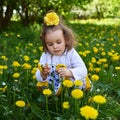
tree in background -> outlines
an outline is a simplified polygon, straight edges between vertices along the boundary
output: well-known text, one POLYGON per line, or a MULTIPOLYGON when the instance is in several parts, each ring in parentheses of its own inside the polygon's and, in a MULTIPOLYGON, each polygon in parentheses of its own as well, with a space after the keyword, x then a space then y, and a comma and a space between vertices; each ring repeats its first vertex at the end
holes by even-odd
POLYGON ((19 17, 23 25, 27 26, 32 23, 37 22, 41 23, 43 19, 42 19, 45 13, 50 10, 54 10, 59 14, 66 19, 71 19, 70 16, 73 19, 78 19, 82 17, 80 16, 85 16, 84 18, 94 17, 99 19, 107 17, 113 17, 120 16, 120 9, 119 11, 120 0, 111 0, 107 1, 103 0, 74 0, 76 1, 70 0, 0 0, 0 29, 5 28, 3 27, 8 27, 11 21, 12 16, 17 14, 19 17), (16 14, 13 14, 14 9, 16 12, 16 14), (71 12, 71 11, 75 11, 76 12, 71 12), (77 9, 77 13, 76 11, 77 9), (82 13, 79 13, 80 12, 82 13))

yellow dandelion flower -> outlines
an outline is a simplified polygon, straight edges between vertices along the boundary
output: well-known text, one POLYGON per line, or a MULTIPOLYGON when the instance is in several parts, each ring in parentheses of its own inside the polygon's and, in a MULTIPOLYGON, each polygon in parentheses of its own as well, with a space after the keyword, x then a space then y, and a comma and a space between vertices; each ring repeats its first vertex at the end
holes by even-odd
POLYGON ((88 105, 84 106, 81 108, 80 109, 80 114, 84 117, 86 118, 84 119, 96 119, 98 115, 98 111, 94 108, 90 106, 86 106, 88 105))
POLYGON ((66 68, 66 65, 62 64, 58 64, 56 65, 56 69, 62 68, 60 67, 66 68))
POLYGON ((36 59, 32 62, 37 63, 40 61, 36 59))
POLYGON ((98 72, 96 73, 100 72, 101 68, 94 68, 94 71, 98 72))
POLYGON ((64 109, 66 109, 70 108, 69 102, 63 102, 62 106, 63 106, 64 109))
POLYGON ((119 56, 117 55, 113 55, 111 59, 113 60, 111 61, 118 61, 119 60, 119 56))
POLYGON ((17 102, 16 100, 16 104, 15 102, 16 106, 20 107, 24 107, 25 106, 25 102, 22 100, 18 100, 17 102))
POLYGON ((43 51, 43 47, 41 47, 43 46, 39 47, 39 49, 42 53, 43 51))
POLYGON ((104 56, 107 54, 104 52, 102 52, 101 55, 104 56))
POLYGON ((94 47, 93 46, 93 51, 94 53, 98 53, 98 48, 94 47))
POLYGON ((106 98, 100 95, 97 95, 93 97, 93 101, 99 104, 107 103, 106 102, 106 98))
POLYGON ((92 58, 91 62, 94 63, 96 63, 96 58, 92 57, 92 58))
POLYGON ((41 87, 45 86, 48 87, 48 82, 47 81, 45 82, 37 82, 37 86, 36 84, 37 87, 41 87))
POLYGON ((19 67, 20 65, 18 61, 13 61, 12 65, 15 67, 19 67))
POLYGON ((108 64, 104 64, 104 68, 108 68, 108 64))
POLYGON ((37 69, 38 68, 34 67, 31 72, 31 74, 35 75, 34 74, 36 73, 37 69))
POLYGON ((14 73, 13 76, 15 78, 17 78, 21 75, 18 73, 14 73))
POLYGON ((49 89, 44 89, 43 92, 44 95, 48 96, 52 94, 52 91, 49 89))
POLYGON ((17 34, 17 37, 20 38, 20 34, 17 34))
POLYGON ((3 70, 3 65, 0 65, 0 70, 3 70))
POLYGON ((2 59, 6 61, 9 59, 5 56, 1 56, 1 60, 2 59))
POLYGON ((22 65, 24 69, 31 69, 31 65, 27 63, 25 63, 22 65))
POLYGON ((7 86, 2 87, 4 88, 0 88, 0 92, 1 90, 4 94, 5 90, 6 92, 7 86))
POLYGON ((3 67, 4 71, 5 70, 9 67, 5 65, 3 67))
POLYGON ((43 71, 43 67, 39 62, 38 64, 38 68, 40 71, 41 73, 43 71))
POLYGON ((83 85, 82 81, 78 80, 75 80, 74 83, 75 86, 82 86, 83 85))
POLYGON ((73 86, 73 82, 70 80, 64 80, 63 83, 64 86, 69 88, 73 86))
POLYGON ((45 22, 47 26, 58 25, 60 20, 59 19, 58 15, 54 12, 50 12, 49 14, 48 12, 44 18, 44 22, 45 22))
POLYGON ((83 91, 79 89, 76 89, 72 90, 71 94, 73 98, 78 99, 83 97, 83 91))
POLYGON ((29 56, 26 55, 23 57, 25 61, 29 61, 30 57, 29 59, 29 56))
POLYGON ((98 81, 99 80, 99 76, 95 74, 91 76, 91 80, 94 81, 98 81))
POLYGON ((115 67, 115 70, 120 70, 120 67, 115 67))

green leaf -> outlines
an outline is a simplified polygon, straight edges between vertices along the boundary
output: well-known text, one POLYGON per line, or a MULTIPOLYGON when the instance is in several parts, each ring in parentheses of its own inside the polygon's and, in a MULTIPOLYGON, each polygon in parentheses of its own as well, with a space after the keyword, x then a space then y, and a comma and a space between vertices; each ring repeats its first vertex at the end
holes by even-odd
POLYGON ((31 104, 31 110, 37 117, 42 119, 44 115, 44 111, 42 111, 42 109, 38 106, 36 105, 38 104, 32 103, 31 104))

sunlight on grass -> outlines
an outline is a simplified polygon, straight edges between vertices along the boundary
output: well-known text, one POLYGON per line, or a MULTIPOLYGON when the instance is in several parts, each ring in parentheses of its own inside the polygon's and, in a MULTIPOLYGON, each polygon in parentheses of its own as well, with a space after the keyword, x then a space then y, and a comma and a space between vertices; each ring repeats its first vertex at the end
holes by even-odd
POLYGON ((103 19, 99 20, 95 19, 81 20, 70 21, 70 23, 74 23, 87 24, 91 24, 104 25, 119 25, 120 23, 120 19, 119 18, 115 18, 113 19, 109 18, 107 19, 103 19))

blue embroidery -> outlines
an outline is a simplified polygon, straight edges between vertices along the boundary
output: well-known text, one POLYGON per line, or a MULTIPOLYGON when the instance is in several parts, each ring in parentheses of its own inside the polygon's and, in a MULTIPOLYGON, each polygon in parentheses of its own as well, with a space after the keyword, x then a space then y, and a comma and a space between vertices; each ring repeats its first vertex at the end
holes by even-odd
POLYGON ((53 84, 54 88, 54 91, 57 92, 58 88, 60 85, 60 81, 61 79, 59 75, 56 70, 56 66, 54 65, 53 65, 48 66, 52 69, 50 69, 50 73, 47 78, 47 79, 50 84, 53 84))

